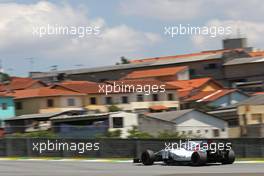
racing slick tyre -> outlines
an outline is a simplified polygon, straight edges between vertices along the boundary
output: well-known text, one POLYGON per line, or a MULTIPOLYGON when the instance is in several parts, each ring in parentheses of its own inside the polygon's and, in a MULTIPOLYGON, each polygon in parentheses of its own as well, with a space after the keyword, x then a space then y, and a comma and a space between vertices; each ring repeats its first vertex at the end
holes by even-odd
POLYGON ((196 151, 198 152, 194 152, 191 157, 191 162, 193 166, 201 166, 206 164, 207 160, 207 153, 205 152, 196 151))
POLYGON ((155 156, 154 152, 150 150, 147 150, 143 152, 141 156, 141 160, 144 165, 153 165, 155 157, 155 156))
POLYGON ((224 161, 223 159, 222 164, 232 164, 235 160, 235 154, 233 150, 231 148, 226 154, 224 157, 224 161))

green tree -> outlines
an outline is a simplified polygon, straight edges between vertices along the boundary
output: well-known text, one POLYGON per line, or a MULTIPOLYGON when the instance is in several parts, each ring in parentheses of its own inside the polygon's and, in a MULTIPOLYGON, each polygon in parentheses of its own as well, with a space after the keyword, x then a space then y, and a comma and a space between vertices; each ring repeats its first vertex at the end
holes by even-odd
POLYGON ((117 61, 116 65, 125 64, 129 64, 130 63, 128 59, 126 57, 122 56, 121 58, 120 56, 120 63, 118 62, 117 61))
POLYGON ((128 130, 129 135, 128 138, 131 139, 143 139, 154 138, 153 136, 146 132, 143 132, 139 131, 137 127, 136 126, 132 126, 134 127, 130 130, 128 130))
POLYGON ((110 112, 114 112, 121 111, 121 108, 120 108, 115 105, 112 105, 108 107, 108 111, 110 112))
POLYGON ((180 135, 179 132, 173 132, 166 130, 164 131, 160 132, 159 131, 158 138, 163 139, 170 139, 181 138, 185 138, 188 136, 184 135, 180 135))
POLYGON ((121 136, 121 130, 118 129, 113 131, 108 131, 104 134, 97 135, 96 138, 120 138, 121 136))
POLYGON ((20 133, 16 133, 8 135, 7 137, 11 137, 20 138, 18 137, 25 138, 56 138, 57 136, 54 132, 48 131, 36 131, 36 132, 20 133))
POLYGON ((0 83, 3 83, 11 81, 10 80, 10 76, 8 74, 0 72, 0 83))
POLYGON ((186 138, 184 139, 189 138, 201 138, 201 136, 200 135, 192 134, 188 135, 184 134, 180 134, 179 132, 170 131, 166 130, 165 131, 159 132, 159 134, 157 138, 162 139, 171 139, 182 138, 186 138))

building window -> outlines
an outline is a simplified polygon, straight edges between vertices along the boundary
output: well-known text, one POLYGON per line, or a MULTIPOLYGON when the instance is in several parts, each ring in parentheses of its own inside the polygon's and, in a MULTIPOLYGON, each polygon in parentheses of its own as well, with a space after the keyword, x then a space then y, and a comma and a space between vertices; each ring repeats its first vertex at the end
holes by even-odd
POLYGON ((122 103, 124 104, 128 104, 129 102, 128 101, 128 97, 126 96, 122 96, 122 103))
POLYGON ((8 108, 7 103, 2 103, 1 107, 3 111, 4 110, 7 110, 8 108))
POLYGON ((208 130, 205 130, 205 133, 208 133, 208 130))
POLYGON ((47 102, 47 107, 54 107, 54 100, 52 99, 48 99, 47 102))
POLYGON ((20 110, 23 109, 23 105, 22 102, 16 102, 15 105, 16 110, 20 110))
POLYGON ((66 101, 68 101, 68 106, 75 106, 75 99, 71 98, 70 98, 66 101))
POLYGON ((192 134, 192 130, 189 130, 188 133, 190 136, 192 134))
POLYGON ((215 137, 219 137, 220 135, 219 130, 217 129, 213 129, 213 136, 215 137))
POLYGON ((90 104, 95 105, 97 104, 97 100, 96 97, 91 97, 90 100, 90 104))
POLYGON ((197 75, 196 74, 196 70, 194 69, 190 69, 189 71, 191 76, 197 75))
POLYGON ((210 63, 212 64, 207 64, 204 68, 205 70, 216 69, 218 68, 218 65, 214 63, 210 63))
POLYGON ((200 133, 202 131, 198 130, 197 129, 197 133, 200 133))
POLYGON ((252 120, 258 122, 256 123, 261 123, 262 119, 262 114, 252 114, 251 116, 252 120))
POLYGON ((137 101, 139 102, 143 102, 144 100, 144 96, 142 94, 138 94, 137 97, 137 101))
POLYGON ((152 94, 152 100, 155 101, 159 101, 159 99, 158 94, 152 94))
POLYGON ((112 104, 113 102, 112 101, 112 97, 105 97, 105 103, 108 104, 112 104))
POLYGON ((114 117, 112 118, 113 120, 113 128, 123 128, 123 117, 114 117))
POLYGON ((168 95, 168 99, 169 101, 173 101, 174 99, 174 94, 173 93, 169 93, 168 95))

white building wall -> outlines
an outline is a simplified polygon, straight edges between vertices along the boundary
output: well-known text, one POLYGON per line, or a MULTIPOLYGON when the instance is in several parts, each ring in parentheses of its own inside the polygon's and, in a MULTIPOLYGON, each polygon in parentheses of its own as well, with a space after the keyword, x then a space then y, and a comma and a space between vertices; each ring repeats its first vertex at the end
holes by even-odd
POLYGON ((187 70, 180 72, 177 74, 177 79, 180 80, 189 80, 190 79, 189 70, 188 68, 187 70))
POLYGON ((183 132, 188 135, 191 130, 191 134, 195 135, 200 136, 203 138, 227 138, 228 136, 228 131, 227 126, 228 128, 227 122, 212 116, 196 111, 193 111, 175 120, 176 124, 176 131, 180 132, 182 134, 183 132), (213 130, 217 130, 219 131, 219 135, 218 137, 214 136, 214 134, 213 130), (200 133, 198 133, 198 130, 200 130, 200 133))
POLYGON ((109 131, 120 130, 121 130, 121 138, 124 138, 128 137, 129 134, 128 131, 129 130, 133 129, 133 126, 138 126, 138 115, 134 113, 121 112, 117 112, 117 113, 110 114, 109 119, 109 131), (123 128, 113 128, 113 118, 116 117, 123 117, 123 128))
POLYGON ((105 97, 112 97, 113 103, 114 104, 120 108, 125 111, 134 111, 138 109, 147 109, 151 106, 156 105, 163 105, 170 108, 175 108, 179 109, 179 103, 177 94, 176 90, 166 90, 166 92, 162 93, 157 93, 159 96, 159 101, 153 101, 152 98, 152 94, 148 95, 144 95, 144 93, 133 93, 119 94, 115 94, 105 95, 101 97, 100 96, 99 102, 103 104, 105 104, 105 97), (138 102, 137 100, 137 96, 138 94, 142 94, 144 97, 144 101, 142 102, 138 102), (126 104, 122 103, 122 96, 127 96, 128 98, 129 103, 126 104), (168 101, 168 94, 170 93, 174 94, 174 101, 168 101))

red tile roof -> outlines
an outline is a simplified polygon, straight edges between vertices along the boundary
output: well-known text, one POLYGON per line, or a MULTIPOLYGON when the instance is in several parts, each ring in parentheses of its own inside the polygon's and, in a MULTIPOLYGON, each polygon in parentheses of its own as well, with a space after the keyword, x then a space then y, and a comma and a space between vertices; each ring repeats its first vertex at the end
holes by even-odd
POLYGON ((168 107, 161 105, 152 105, 154 106, 150 106, 149 109, 157 111, 164 110, 168 110, 168 107))
POLYGON ((180 88, 180 91, 188 91, 199 88, 206 85, 209 81, 213 81, 218 85, 223 88, 222 85, 221 85, 216 82, 211 78, 199 78, 199 79, 183 80, 179 80, 167 82, 168 84, 176 86, 180 88))
POLYGON ((59 84, 66 85, 77 85, 92 84, 96 84, 96 82, 86 81, 65 81, 59 84))
POLYGON ((167 68, 153 69, 142 70, 134 71, 124 77, 123 79, 135 79, 144 78, 155 77, 168 76, 175 75, 180 72, 185 70, 189 67, 185 66, 181 66, 179 67, 171 67, 167 68))
POLYGON ((8 93, 7 95, 15 97, 14 98, 14 99, 18 99, 35 98, 46 97, 63 96, 74 96, 83 95, 85 94, 78 93, 73 91, 57 89, 52 88, 48 87, 43 87, 41 88, 29 89, 23 90, 19 90, 15 91, 12 93, 8 93))
POLYGON ((157 57, 153 58, 140 59, 130 60, 130 63, 137 63, 148 62, 161 60, 174 59, 187 58, 197 56, 213 54, 219 54, 232 51, 237 51, 239 52, 244 51, 243 49, 239 48, 235 49, 228 49, 216 50, 204 51, 197 53, 186 54, 170 56, 157 57))
POLYGON ((234 89, 220 89, 222 90, 210 91, 198 92, 198 93, 186 99, 185 100, 185 101, 189 101, 204 102, 209 102, 214 101, 230 93, 232 93, 238 90, 234 89))
POLYGON ((88 94, 93 94, 100 93, 100 89, 99 85, 104 85, 104 83, 98 83, 86 81, 67 81, 65 82, 59 83, 52 86, 52 87, 56 88, 57 86, 60 87, 65 88, 65 89, 81 93, 88 94))
POLYGON ((0 91, 8 91, 17 90, 21 90, 29 88, 35 84, 35 83, 39 83, 43 85, 44 86, 46 86, 46 84, 38 80, 34 80, 30 78, 16 77, 11 77, 11 79, 10 83, 6 84, 0 84, 0 91))
POLYGON ((251 57, 255 57, 264 56, 264 51, 252 51, 254 52, 249 52, 249 54, 251 57))
MULTIPOLYGON (((74 91, 79 93, 90 94, 102 94, 106 93, 99 89, 104 86, 104 90, 106 85, 112 85, 112 86, 116 85, 123 86, 127 85, 132 86, 132 85, 135 86, 139 85, 142 86, 142 87, 147 85, 152 86, 156 85, 156 86, 160 87, 163 85, 166 90, 174 90, 178 89, 178 87, 164 83, 158 80, 154 79, 135 79, 131 80, 123 80, 111 81, 107 81, 104 83, 84 82, 78 82, 80 83, 74 82, 73 84, 63 83, 56 84, 52 86, 53 88, 60 87, 66 90, 74 91)), ((120 89, 120 91, 116 92, 112 91, 107 93, 129 93, 133 91, 129 90, 126 90, 120 89)))
POLYGON ((257 92, 252 95, 264 95, 264 92, 257 92))
POLYGON ((0 97, 9 97, 6 93, 2 92, 0 92, 0 97))
POLYGON ((106 83, 118 85, 132 85, 137 86, 135 85, 145 86, 147 85, 154 86, 156 85, 160 87, 160 86, 164 85, 164 88, 167 90, 174 90, 179 89, 179 87, 165 83, 161 81, 155 79, 149 78, 147 79, 140 79, 124 80, 110 81, 106 81, 106 83))

